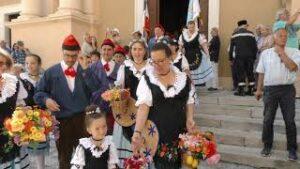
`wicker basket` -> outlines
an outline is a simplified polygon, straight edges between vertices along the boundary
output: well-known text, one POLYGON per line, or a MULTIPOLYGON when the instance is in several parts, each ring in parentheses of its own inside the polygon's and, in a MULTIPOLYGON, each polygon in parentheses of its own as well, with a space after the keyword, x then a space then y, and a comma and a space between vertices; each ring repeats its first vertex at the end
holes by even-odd
POLYGON ((135 122, 136 119, 135 119, 137 111, 137 107, 135 106, 135 102, 136 102, 133 98, 129 98, 129 99, 118 101, 112 101, 111 104, 113 115, 115 119, 116 122, 122 126, 127 127, 132 126, 135 122))

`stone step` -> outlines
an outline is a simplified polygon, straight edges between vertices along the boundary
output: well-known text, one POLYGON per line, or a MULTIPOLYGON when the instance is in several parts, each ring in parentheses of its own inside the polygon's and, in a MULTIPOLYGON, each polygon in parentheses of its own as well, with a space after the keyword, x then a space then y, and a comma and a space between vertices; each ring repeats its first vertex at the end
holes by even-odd
POLYGON ((273 151, 271 157, 261 157, 260 153, 261 149, 236 146, 218 144, 218 150, 221 155, 221 160, 225 162, 237 163, 240 164, 252 166, 258 168, 265 168, 286 169, 299 169, 300 167, 300 161, 294 162, 288 161, 287 158, 287 152, 283 151, 273 151))
MULTIPOLYGON (((257 131, 246 132, 238 130, 234 130, 222 129, 206 127, 201 127, 202 132, 203 131, 212 131, 216 136, 217 142, 221 144, 228 145, 239 146, 243 147, 262 148, 263 146, 261 139, 261 132, 257 131)), ((285 151, 286 149, 286 135, 284 134, 275 133, 274 137, 273 148, 274 150, 278 150, 285 151)), ((298 147, 300 147, 300 135, 298 135, 298 147)), ((298 149, 299 154, 300 153, 300 149, 298 149)))
MULTIPOLYGON (((244 131, 262 131, 263 126, 263 122, 262 119, 246 118, 237 117, 233 116, 219 115, 196 114, 195 115, 195 120, 198 125, 202 127, 210 127, 226 129, 230 129, 234 130, 238 129, 244 131)), ((282 120, 275 120, 274 123, 274 132, 278 133, 285 134, 285 128, 284 121, 282 120)), ((296 126, 300 127, 300 121, 296 121, 296 126)), ((300 134, 300 130, 298 130, 297 133, 300 134)))
MULTIPOLYGON (((249 118, 262 119, 263 117, 263 107, 250 107, 244 106, 224 105, 208 104, 202 103, 196 111, 197 114, 219 115, 233 116, 238 117, 245 117, 249 118)), ((280 108, 278 108, 276 115, 276 119, 283 119, 282 114, 280 108)), ((296 114, 295 119, 296 121, 300 121, 300 109, 296 109, 296 114)))

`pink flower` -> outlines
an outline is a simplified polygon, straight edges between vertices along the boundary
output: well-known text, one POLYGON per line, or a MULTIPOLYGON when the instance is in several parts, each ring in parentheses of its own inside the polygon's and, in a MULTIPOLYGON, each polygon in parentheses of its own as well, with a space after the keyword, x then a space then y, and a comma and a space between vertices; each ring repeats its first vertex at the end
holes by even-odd
POLYGON ((220 154, 216 154, 212 156, 206 160, 208 165, 213 165, 217 164, 220 160, 221 158, 220 154))

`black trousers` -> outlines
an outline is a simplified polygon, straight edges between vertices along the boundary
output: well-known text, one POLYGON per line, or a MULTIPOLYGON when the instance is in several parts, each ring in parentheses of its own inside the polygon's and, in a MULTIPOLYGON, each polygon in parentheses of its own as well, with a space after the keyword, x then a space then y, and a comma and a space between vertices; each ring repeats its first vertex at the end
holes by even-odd
POLYGON ((297 150, 297 134, 295 120, 295 87, 292 85, 282 85, 278 86, 269 86, 264 88, 264 95, 263 99, 264 103, 264 114, 263 127, 262 140, 265 146, 272 147, 274 134, 273 125, 276 114, 277 109, 279 104, 281 109, 283 118, 286 126, 287 148, 287 150, 297 150))
POLYGON ((246 79, 247 77, 250 86, 254 86, 255 82, 254 74, 253 69, 254 61, 252 59, 236 58, 234 63, 236 68, 237 73, 238 85, 239 86, 245 86, 246 84, 246 79))
POLYGON ((233 82, 233 87, 236 89, 238 86, 237 70, 235 62, 235 60, 231 61, 234 63, 231 65, 232 78, 233 82))

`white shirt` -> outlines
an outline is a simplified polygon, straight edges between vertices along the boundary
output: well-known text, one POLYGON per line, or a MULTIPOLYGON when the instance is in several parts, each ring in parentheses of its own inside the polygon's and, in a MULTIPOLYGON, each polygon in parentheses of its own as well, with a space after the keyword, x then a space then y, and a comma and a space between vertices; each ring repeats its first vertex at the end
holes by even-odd
MULTIPOLYGON (((67 82, 69 88, 71 92, 73 92, 75 87, 75 77, 67 76, 65 75, 67 82)), ((63 60, 61 63, 61 65, 63 72, 67 69, 68 69, 68 67, 63 60)), ((77 61, 73 66, 74 70, 77 71, 78 63, 77 61)))
MULTIPOLYGON (((264 86, 269 86, 284 85, 293 84, 295 81, 297 72, 293 72, 289 71, 287 67, 285 65, 281 60, 277 53, 276 53, 274 48, 270 48, 262 52, 260 58, 256 71, 259 73, 263 73, 264 75, 264 86)), ((285 48, 285 51, 288 57, 296 63, 299 70, 300 62, 300 52, 298 49, 290 48, 286 47, 288 48, 285 48)))
MULTIPOLYGON (((108 62, 109 66, 109 71, 105 71, 108 77, 113 71, 116 63, 112 60, 108 62)), ((101 62, 103 66, 107 63, 104 59, 101 59, 101 62)))

